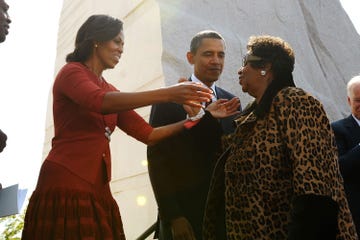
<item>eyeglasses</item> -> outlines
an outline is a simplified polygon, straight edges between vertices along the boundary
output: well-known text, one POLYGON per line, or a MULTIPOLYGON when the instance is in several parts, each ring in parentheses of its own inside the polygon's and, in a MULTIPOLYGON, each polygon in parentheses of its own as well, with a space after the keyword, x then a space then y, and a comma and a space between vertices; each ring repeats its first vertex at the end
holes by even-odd
POLYGON ((246 66, 248 62, 256 62, 263 61, 264 59, 260 57, 250 54, 246 54, 243 58, 242 67, 245 67, 246 66))

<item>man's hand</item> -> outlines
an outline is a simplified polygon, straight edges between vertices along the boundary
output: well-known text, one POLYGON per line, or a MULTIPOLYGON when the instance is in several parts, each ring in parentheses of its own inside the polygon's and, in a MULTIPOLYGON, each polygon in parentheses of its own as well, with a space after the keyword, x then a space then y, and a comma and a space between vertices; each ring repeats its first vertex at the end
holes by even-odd
POLYGON ((172 232, 173 240, 196 240, 193 230, 190 224, 186 218, 184 217, 179 217, 171 221, 171 228, 172 232))
MULTIPOLYGON (((200 113, 199 112, 201 108, 201 107, 196 106, 194 107, 195 106, 190 106, 186 104, 183 104, 183 107, 187 113, 189 117, 193 117, 194 116, 198 114, 196 113, 200 113)), ((201 104, 200 102, 199 104, 201 104)))

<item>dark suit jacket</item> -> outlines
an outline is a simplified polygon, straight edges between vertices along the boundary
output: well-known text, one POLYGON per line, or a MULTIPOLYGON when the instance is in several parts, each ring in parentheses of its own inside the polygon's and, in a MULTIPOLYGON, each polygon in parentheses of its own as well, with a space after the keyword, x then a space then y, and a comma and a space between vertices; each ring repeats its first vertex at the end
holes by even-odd
MULTIPOLYGON (((187 130, 156 145, 148 148, 148 166, 150 178, 156 200, 158 205, 160 218, 162 222, 168 225, 171 219, 181 216, 185 216, 191 223, 196 235, 197 239, 201 239, 202 221, 210 179, 216 158, 220 152, 220 138, 223 133, 230 133, 234 130, 233 117, 229 117, 221 120, 217 120, 211 117, 207 111, 203 118, 210 121, 202 121, 191 130, 187 130)), ((174 103, 165 103, 152 106, 150 118, 150 124, 155 127, 177 122, 186 118, 186 113, 182 106, 174 103)), ((235 96, 216 86, 216 94, 217 98, 231 99, 235 96)))
POLYGON ((338 148, 340 169, 344 180, 344 185, 347 197, 357 230, 358 235, 360 236, 360 145, 359 147, 360 139, 360 127, 351 115, 348 117, 332 123, 331 125, 335 134, 336 142, 338 148))

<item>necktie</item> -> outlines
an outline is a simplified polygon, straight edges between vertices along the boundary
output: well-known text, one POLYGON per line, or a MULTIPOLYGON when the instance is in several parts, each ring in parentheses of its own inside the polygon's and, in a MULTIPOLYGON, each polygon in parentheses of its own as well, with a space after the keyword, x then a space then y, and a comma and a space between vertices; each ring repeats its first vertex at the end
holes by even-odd
POLYGON ((212 92, 211 96, 212 94, 210 101, 209 102, 205 102, 205 104, 203 104, 204 108, 205 108, 213 102, 217 101, 217 99, 215 91, 211 88, 209 86, 209 90, 210 88, 212 92))

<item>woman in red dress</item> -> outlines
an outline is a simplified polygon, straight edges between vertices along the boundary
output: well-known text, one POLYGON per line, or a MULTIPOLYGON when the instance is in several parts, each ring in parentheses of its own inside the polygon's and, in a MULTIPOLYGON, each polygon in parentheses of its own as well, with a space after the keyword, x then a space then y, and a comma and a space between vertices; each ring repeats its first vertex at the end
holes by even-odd
POLYGON ((195 105, 199 102, 208 101, 211 97, 207 88, 188 83, 184 83, 164 88, 148 91, 132 93, 121 92, 105 80, 102 74, 104 70, 114 68, 119 61, 123 50, 124 38, 121 20, 105 15, 93 15, 88 18, 78 31, 75 43, 75 50, 66 57, 67 64, 59 71, 53 86, 53 111, 55 134, 52 140, 52 148, 49 153, 41 168, 36 188, 32 194, 26 214, 22 239, 39 240, 64 239, 68 240, 91 239, 125 239, 119 209, 110 191, 109 185, 111 170, 111 162, 109 145, 110 137, 116 126, 131 136, 146 144, 152 144, 171 135, 183 130, 183 121, 160 128, 152 128, 132 109, 156 103, 170 101, 195 105))

